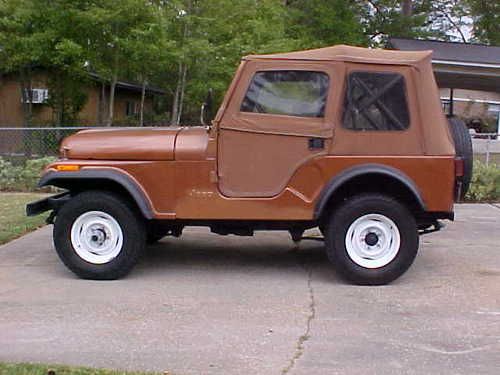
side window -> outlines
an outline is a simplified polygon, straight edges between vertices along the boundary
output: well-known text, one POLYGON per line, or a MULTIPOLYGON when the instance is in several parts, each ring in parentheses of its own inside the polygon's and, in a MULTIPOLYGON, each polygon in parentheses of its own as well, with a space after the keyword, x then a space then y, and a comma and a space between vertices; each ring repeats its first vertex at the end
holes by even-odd
POLYGON ((391 131, 404 130, 409 127, 409 115, 406 94, 405 78, 400 74, 396 73, 374 72, 364 72, 360 71, 350 73, 347 79, 346 91, 344 103, 343 127, 349 129, 359 131, 391 131))
POLYGON ((321 72, 303 71, 295 70, 297 71, 262 71, 255 74, 250 84, 240 108, 241 112, 248 112, 307 117, 324 117, 325 108, 329 84, 329 78, 327 74, 321 72))

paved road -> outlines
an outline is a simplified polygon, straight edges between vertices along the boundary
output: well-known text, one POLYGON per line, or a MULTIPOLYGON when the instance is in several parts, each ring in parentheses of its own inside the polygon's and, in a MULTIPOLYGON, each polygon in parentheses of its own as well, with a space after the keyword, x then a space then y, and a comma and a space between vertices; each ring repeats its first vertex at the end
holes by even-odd
POLYGON ((29 361, 70 364, 123 369, 168 370, 176 374, 420 374, 500 374, 500 207, 489 205, 462 205, 457 208, 457 220, 441 232, 421 238, 423 245, 414 265, 406 275, 388 287, 360 287, 348 285, 339 280, 326 261, 320 243, 304 241, 297 251, 285 233, 264 232, 253 238, 219 237, 201 229, 188 230, 182 239, 166 239, 152 248, 130 276, 124 280, 105 282, 78 280, 62 266, 52 249, 50 228, 44 228, 0 248, 0 361, 29 361))

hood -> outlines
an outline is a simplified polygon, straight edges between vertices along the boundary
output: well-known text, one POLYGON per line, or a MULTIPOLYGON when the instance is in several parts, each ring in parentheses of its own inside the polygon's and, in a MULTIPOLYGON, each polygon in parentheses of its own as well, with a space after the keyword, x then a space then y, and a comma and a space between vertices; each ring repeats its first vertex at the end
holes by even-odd
POLYGON ((62 142, 60 150, 62 155, 71 159, 119 160, 174 160, 175 139, 181 128, 166 128, 150 129, 139 128, 137 129, 106 129, 84 130, 66 138, 62 142))
MULTIPOLYGON (((178 134, 184 134, 180 139, 197 138, 198 149, 206 147, 206 128, 176 127, 168 128, 134 128, 121 129, 117 128, 84 130, 64 139, 60 148, 61 155, 67 158, 72 159, 115 160, 165 160, 174 160, 176 153, 176 144, 180 154, 184 154, 180 148, 186 148, 194 142, 189 142, 183 147, 184 142, 178 142, 178 134)), ((190 149, 190 154, 197 150, 190 149)))

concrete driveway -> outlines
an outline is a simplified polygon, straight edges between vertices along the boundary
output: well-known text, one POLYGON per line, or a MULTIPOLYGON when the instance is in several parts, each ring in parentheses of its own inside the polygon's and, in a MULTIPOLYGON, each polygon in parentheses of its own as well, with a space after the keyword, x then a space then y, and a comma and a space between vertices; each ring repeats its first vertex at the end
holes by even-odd
POLYGON ((410 272, 388 287, 360 287, 348 285, 338 279, 328 263, 319 242, 304 241, 297 250, 285 232, 263 232, 252 238, 214 236, 203 229, 188 229, 182 239, 166 239, 153 247, 127 279, 109 282, 79 280, 59 262, 52 247, 51 228, 46 227, 0 248, 0 361, 27 361, 81 365, 110 368, 169 371, 175 374, 453 374, 500 374, 500 205, 461 205, 456 208, 457 219, 441 232, 422 237, 421 250, 410 272))

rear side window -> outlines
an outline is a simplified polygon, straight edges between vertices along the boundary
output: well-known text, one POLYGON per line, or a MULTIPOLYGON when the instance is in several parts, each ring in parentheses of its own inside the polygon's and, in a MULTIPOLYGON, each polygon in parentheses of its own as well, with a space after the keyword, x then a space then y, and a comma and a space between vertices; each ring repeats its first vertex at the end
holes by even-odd
POLYGON ((325 108, 329 84, 329 78, 327 74, 321 72, 303 71, 262 71, 255 74, 250 84, 240 109, 243 112, 250 112, 305 117, 324 117, 325 108))
POLYGON ((344 104, 343 127, 348 129, 360 131, 391 131, 404 130, 409 127, 409 115, 406 94, 405 78, 400 74, 396 73, 374 72, 365 72, 359 71, 350 73, 347 79, 347 86, 344 104))

